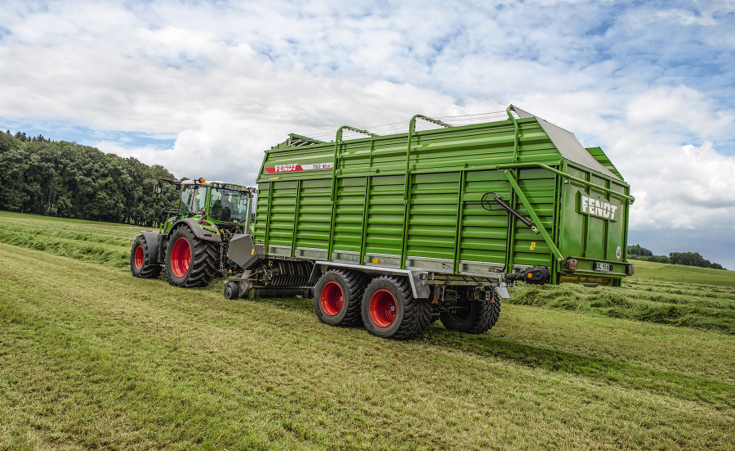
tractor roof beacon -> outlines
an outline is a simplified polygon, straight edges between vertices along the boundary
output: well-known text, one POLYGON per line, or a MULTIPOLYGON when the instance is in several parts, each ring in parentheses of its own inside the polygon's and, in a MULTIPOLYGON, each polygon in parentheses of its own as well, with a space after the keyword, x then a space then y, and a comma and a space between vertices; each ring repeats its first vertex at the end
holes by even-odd
MULTIPOLYGON (((628 211, 634 200, 624 179, 600 147, 584 148, 574 134, 512 105, 504 111, 480 115, 434 118, 416 114, 408 121, 365 129, 342 125, 332 136, 289 135, 287 140, 267 150, 258 178, 257 214, 253 229, 233 225, 226 252, 229 260, 243 271, 225 283, 225 296, 232 300, 256 289, 263 294, 312 289, 316 316, 326 324, 340 326, 363 324, 370 333, 383 338, 410 339, 421 335, 436 318, 448 329, 481 334, 498 321, 501 299, 508 297, 507 285, 520 281, 531 284, 560 283, 619 286, 622 278, 634 273, 626 258, 628 211)), ((184 232, 169 234, 169 248, 177 255, 176 241, 184 232)))
POLYGON ((176 208, 169 209, 161 202, 161 215, 165 218, 158 231, 142 231, 133 244, 131 251, 131 271, 134 276, 144 278, 157 278, 164 268, 170 284, 181 287, 199 287, 208 285, 216 275, 223 276, 241 271, 240 267, 228 257, 229 244, 233 236, 240 235, 251 229, 253 197, 257 190, 240 184, 200 179, 185 181, 162 179, 154 183, 153 193, 154 197, 162 193, 164 182, 173 185, 181 194, 176 208))

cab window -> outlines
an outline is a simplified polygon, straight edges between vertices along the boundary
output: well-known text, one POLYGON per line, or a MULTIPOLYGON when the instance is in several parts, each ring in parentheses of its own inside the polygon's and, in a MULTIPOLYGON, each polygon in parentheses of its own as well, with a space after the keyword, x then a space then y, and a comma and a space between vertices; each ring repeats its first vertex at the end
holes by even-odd
POLYGON ((183 189, 181 197, 181 206, 179 210, 185 215, 201 213, 205 208, 206 198, 206 193, 207 189, 204 187, 194 186, 190 186, 183 189))

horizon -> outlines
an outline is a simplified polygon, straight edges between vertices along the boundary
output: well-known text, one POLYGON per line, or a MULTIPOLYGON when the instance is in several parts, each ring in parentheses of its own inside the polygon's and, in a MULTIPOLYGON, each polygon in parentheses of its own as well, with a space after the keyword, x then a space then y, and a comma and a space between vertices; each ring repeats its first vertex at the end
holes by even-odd
POLYGON ((533 0, 520 3, 474 2, 309 2, 297 5, 278 1, 265 4, 241 2, 10 1, 0 14, 0 127, 96 147, 104 152, 137 159, 149 165, 161 164, 179 177, 221 179, 253 184, 264 150, 284 140, 288 133, 314 134, 344 125, 384 124, 407 119, 417 113, 435 117, 501 111, 511 103, 574 133, 585 147, 601 146, 628 183, 636 200, 630 212, 629 243, 642 243, 656 255, 696 251, 711 261, 735 269, 735 5, 732 1, 616 2, 533 0))

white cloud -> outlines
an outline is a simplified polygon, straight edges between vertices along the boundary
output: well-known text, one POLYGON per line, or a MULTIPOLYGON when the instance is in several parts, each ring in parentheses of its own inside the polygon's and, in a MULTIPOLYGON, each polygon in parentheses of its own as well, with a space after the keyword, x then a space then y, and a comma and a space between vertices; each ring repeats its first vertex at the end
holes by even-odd
POLYGON ((284 140, 289 132, 312 134, 347 124, 361 126, 404 120, 416 113, 441 116, 503 110, 510 102, 574 132, 586 146, 602 145, 634 190, 631 229, 705 229, 713 225, 731 224, 735 215, 735 162, 721 148, 734 140, 734 36, 733 3, 697 2, 697 12, 683 1, 660 11, 651 5, 619 5, 613 2, 539 0, 535 2, 317 2, 295 5, 290 2, 56 2, 7 2, 0 15, 0 117, 39 122, 60 122, 99 131, 115 131, 176 140, 168 151, 99 137, 90 140, 103 150, 162 164, 179 176, 216 178, 253 183, 264 149, 284 140))
POLYGON ((735 121, 735 113, 731 110, 715 110, 713 100, 709 99, 701 92, 686 86, 679 86, 675 87, 661 86, 636 95, 627 107, 627 118, 633 124, 637 123, 646 126, 655 121, 666 121, 677 124, 702 137, 721 135, 731 130, 735 121))

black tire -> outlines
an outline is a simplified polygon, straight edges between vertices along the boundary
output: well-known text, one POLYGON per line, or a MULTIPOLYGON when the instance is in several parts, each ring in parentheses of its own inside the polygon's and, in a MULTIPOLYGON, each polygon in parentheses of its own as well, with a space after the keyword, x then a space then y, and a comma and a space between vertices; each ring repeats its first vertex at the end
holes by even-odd
POLYGON ((363 322, 366 328, 370 333, 379 337, 397 340, 408 340, 418 337, 424 333, 431 323, 432 311, 432 306, 429 300, 414 299, 409 281, 405 277, 391 276, 382 276, 372 281, 367 287, 363 296, 361 310, 363 322))
POLYGON ((203 287, 209 284, 217 272, 216 266, 218 257, 218 253, 214 244, 196 237, 188 227, 183 226, 176 229, 169 238, 166 256, 166 271, 168 280, 171 285, 188 288, 193 287, 203 287))
POLYGON ((225 284, 224 291, 224 297, 229 300, 235 300, 239 298, 239 285, 234 282, 229 282, 225 284))
POLYGON ((360 273, 339 269, 334 269, 326 272, 320 277, 314 290, 314 307, 316 315, 321 322, 333 326, 348 327, 359 326, 362 320, 360 310, 363 293, 367 284, 366 278, 360 273))
POLYGON ((135 239, 131 249, 130 263, 132 275, 139 278, 156 278, 160 275, 161 267, 157 262, 152 262, 150 253, 145 239, 142 234, 135 239))
POLYGON ((448 311, 442 312, 440 317, 443 325, 450 330, 473 334, 479 334, 485 332, 493 327, 499 318, 501 307, 499 298, 493 294, 493 298, 485 301, 481 301, 462 299, 458 299, 458 304, 461 308, 454 312, 448 311))

